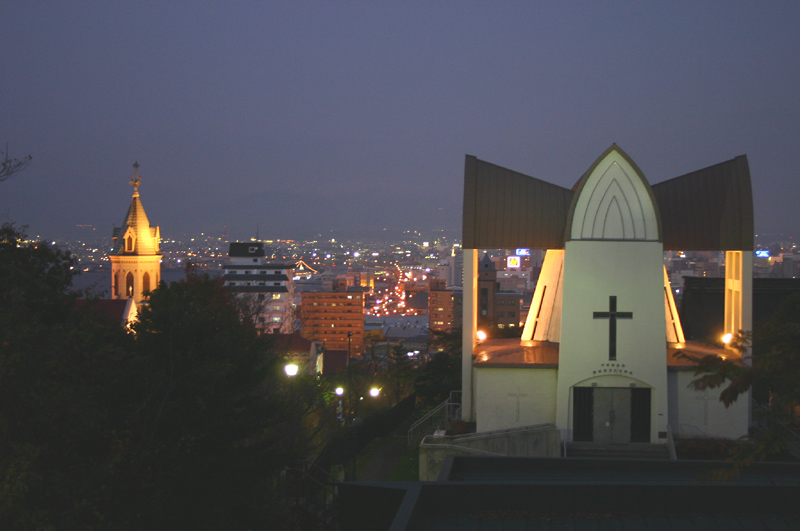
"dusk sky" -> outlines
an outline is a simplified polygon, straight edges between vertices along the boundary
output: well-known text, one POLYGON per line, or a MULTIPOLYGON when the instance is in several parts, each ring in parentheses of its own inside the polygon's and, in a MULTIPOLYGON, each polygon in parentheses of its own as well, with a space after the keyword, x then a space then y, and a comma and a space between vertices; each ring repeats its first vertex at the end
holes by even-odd
POLYGON ((237 239, 253 237, 259 225, 261 238, 304 238, 323 231, 441 229, 460 237, 464 160, 466 154, 570 188, 612 141, 620 144, 653 184, 746 153, 754 186, 756 233, 800 233, 800 2, 521 2, 304 2, 235 1, 219 2, 67 2, 7 0, 0 9, 0 144, 8 143, 12 157, 33 156, 31 167, 0 186, 0 219, 28 225, 28 232, 51 240, 90 234, 77 225, 93 225, 97 235, 110 238, 113 225, 120 226, 131 198, 134 160, 140 163, 142 201, 152 224, 160 226, 163 238, 185 233, 226 233, 237 239))

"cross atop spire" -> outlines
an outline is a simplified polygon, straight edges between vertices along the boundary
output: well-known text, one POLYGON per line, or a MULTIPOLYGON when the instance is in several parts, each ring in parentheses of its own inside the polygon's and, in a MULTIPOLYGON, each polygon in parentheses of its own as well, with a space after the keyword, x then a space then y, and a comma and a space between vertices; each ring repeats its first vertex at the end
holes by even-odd
POLYGON ((134 188, 134 193, 138 195, 138 188, 141 182, 141 178, 138 174, 138 169, 139 165, 137 160, 133 165, 133 166, 135 170, 135 177, 129 181, 129 185, 130 183, 134 188))

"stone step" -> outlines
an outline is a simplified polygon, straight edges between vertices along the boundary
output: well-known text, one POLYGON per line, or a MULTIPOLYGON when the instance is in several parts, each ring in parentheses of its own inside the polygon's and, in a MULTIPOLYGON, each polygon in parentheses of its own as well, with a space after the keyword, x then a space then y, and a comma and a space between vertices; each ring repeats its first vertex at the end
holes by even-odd
POLYGON ((669 459, 669 451, 665 445, 659 444, 653 444, 637 443, 613 445, 604 444, 582 443, 566 443, 566 457, 600 458, 629 459, 669 459))

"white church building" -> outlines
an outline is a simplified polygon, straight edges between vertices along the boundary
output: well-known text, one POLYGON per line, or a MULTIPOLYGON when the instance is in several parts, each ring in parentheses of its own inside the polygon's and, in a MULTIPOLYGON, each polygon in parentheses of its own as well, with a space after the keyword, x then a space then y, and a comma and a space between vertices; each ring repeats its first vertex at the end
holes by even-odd
POLYGON ((552 423, 560 430, 562 440, 602 443, 664 443, 670 432, 676 437, 709 437, 738 438, 749 433, 749 399, 741 398, 727 409, 718 401, 719 390, 695 391, 690 384, 696 377, 690 362, 679 354, 739 357, 738 351, 685 341, 664 265, 665 250, 717 250, 726 252, 725 332, 751 331, 753 224, 752 194, 747 159, 743 156, 651 186, 633 160, 614 144, 596 160, 571 190, 466 156, 463 221, 464 273, 464 330, 462 374, 462 419, 475 422, 478 432, 552 423), (521 339, 477 340, 478 267, 481 249, 512 249, 516 248, 545 249, 546 255, 521 339))

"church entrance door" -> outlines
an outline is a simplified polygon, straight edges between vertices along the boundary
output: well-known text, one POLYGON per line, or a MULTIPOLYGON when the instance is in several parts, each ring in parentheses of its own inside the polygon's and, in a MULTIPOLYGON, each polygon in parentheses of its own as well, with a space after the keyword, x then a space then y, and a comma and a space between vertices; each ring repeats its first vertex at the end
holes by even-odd
POLYGON ((575 387, 573 397, 573 440, 577 442, 581 441, 608 444, 623 444, 631 442, 650 442, 651 389, 639 387, 633 388, 575 387))
POLYGON ((610 444, 615 443, 630 443, 631 407, 631 396, 630 389, 624 388, 595 388, 593 395, 593 442, 610 444))

